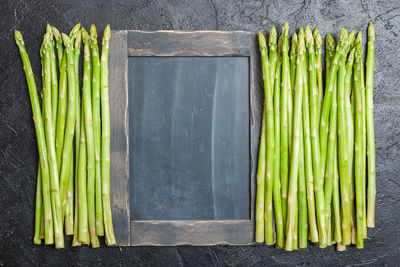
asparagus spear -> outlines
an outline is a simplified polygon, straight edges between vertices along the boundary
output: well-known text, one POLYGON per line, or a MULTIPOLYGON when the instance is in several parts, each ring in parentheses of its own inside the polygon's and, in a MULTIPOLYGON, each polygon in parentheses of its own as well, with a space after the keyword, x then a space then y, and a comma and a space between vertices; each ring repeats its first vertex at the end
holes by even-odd
MULTIPOLYGON (((90 238, 89 240, 88 221, 88 217, 87 194, 86 171, 86 149, 85 128, 85 124, 82 124, 82 130, 80 134, 80 148, 79 155, 77 155, 79 159, 79 164, 77 164, 78 168, 77 180, 78 186, 78 240, 84 244, 89 244, 90 238)), ((84 120, 82 112, 81 117, 82 121, 84 120)))
POLYGON ((64 53, 63 48, 62 39, 60 33, 57 28, 56 28, 52 26, 52 31, 54 38, 56 41, 57 55, 58 61, 58 65, 61 75, 62 62, 64 53))
MULTIPOLYGON (((353 48, 349 55, 347 62, 345 66, 345 87, 344 94, 345 108, 346 130, 346 134, 348 141, 349 168, 350 186, 350 195, 351 215, 350 220, 352 232, 352 243, 355 243, 355 232, 356 228, 354 204, 354 198, 355 194, 354 189, 354 177, 353 173, 354 169, 353 167, 354 139, 354 125, 351 110, 350 94, 351 88, 352 72, 354 57, 354 50, 353 48)), ((349 40, 351 37, 353 41, 354 39, 355 30, 349 36, 349 40)))
POLYGON ((366 114, 367 134, 367 142, 368 170, 368 204, 367 225, 372 228, 375 227, 375 199, 376 195, 375 174, 375 145, 374 126, 373 109, 374 111, 373 102, 373 83, 374 61, 374 54, 375 32, 374 27, 372 23, 370 23, 368 29, 368 47, 367 51, 366 74, 366 105, 367 110, 366 114))
MULTIPOLYGON (((75 95, 75 81, 73 53, 72 49, 71 40, 66 34, 62 34, 63 40, 65 47, 65 56, 67 60, 68 92, 68 107, 67 114, 65 132, 61 164, 60 179, 60 199, 64 208, 67 202, 67 198, 68 184, 71 161, 72 145, 74 133, 74 124, 76 112, 74 107, 76 102, 75 95)), ((65 207, 62 213, 65 215, 65 207)))
MULTIPOLYGON (((306 133, 304 122, 300 126, 300 135, 299 158, 299 163, 298 186, 298 198, 297 196, 298 204, 297 202, 298 208, 298 243, 300 248, 306 248, 307 246, 308 223, 307 220, 307 202, 306 197, 307 199, 306 186, 306 172, 305 168, 307 168, 304 163, 305 159, 304 151, 306 150, 304 140, 306 133)), ((303 91, 303 111, 304 109, 304 103, 305 105, 304 97, 305 93, 303 91)), ((304 114, 303 112, 303 117, 305 117, 304 114)))
POLYGON ((84 63, 82 99, 82 104, 84 116, 84 122, 81 124, 85 124, 86 145, 87 155, 87 189, 89 229, 90 236, 92 247, 99 247, 99 242, 96 233, 96 223, 95 200, 95 150, 93 133, 92 114, 91 91, 91 79, 92 75, 91 70, 90 39, 89 35, 86 30, 82 28, 82 36, 84 44, 84 63))
MULTIPOLYGON (((322 56, 322 39, 320 34, 317 28, 315 28, 313 32, 313 36, 315 44, 315 66, 317 74, 318 94, 318 107, 317 118, 318 120, 317 127, 319 127, 319 125, 320 115, 322 110, 323 92, 322 68, 321 60, 322 56)), ((317 128, 317 133, 319 129, 317 128)))
MULTIPOLYGON (((350 194, 349 196, 350 190, 350 180, 348 168, 349 168, 348 142, 346 134, 346 121, 345 112, 344 89, 345 63, 344 53, 339 59, 338 82, 338 145, 339 149, 338 153, 339 163, 339 172, 341 193, 342 203, 342 217, 343 245, 347 245, 351 244, 351 236, 350 219, 351 215, 350 194)), ((344 30, 345 37, 347 40, 347 30, 344 30)), ((333 67, 332 65, 331 72, 332 72, 333 67)), ((331 79, 333 78, 331 75, 331 79)))
MULTIPOLYGON (((334 160, 333 173, 333 196, 332 198, 333 202, 334 226, 334 238, 337 244, 341 244, 342 240, 341 221, 340 197, 339 180, 337 161, 337 138, 335 138, 335 142, 334 157, 333 162, 334 160)), ((334 97, 332 104, 332 109, 338 110, 337 109, 337 101, 334 97)), ((336 98, 336 92, 334 90, 334 95, 336 98)), ((336 119, 337 121, 337 117, 336 115, 336 119)), ((336 131, 335 134, 336 136, 336 131)))
POLYGON ((304 80, 302 76, 304 72, 303 70, 305 57, 304 52, 305 48, 304 39, 304 30, 301 28, 299 32, 296 75, 296 84, 293 114, 293 134, 291 158, 290 177, 289 181, 288 204, 287 226, 286 233, 286 243, 285 250, 289 251, 293 250, 293 235, 295 226, 297 194, 297 186, 299 159, 301 120, 303 85, 304 80))
POLYGON ((57 161, 58 171, 60 174, 62 162, 61 161, 64 142, 65 126, 67 105, 67 100, 66 96, 67 92, 67 67, 66 56, 64 56, 61 63, 60 72, 59 88, 58 103, 57 115, 56 126, 56 137, 55 141, 56 151, 56 157, 57 161))
POLYGON ((362 64, 361 60, 362 54, 362 49, 361 42, 357 42, 356 46, 355 65, 354 86, 355 84, 355 105, 356 109, 355 132, 355 167, 356 197, 357 231, 357 240, 356 244, 357 248, 363 248, 364 229, 363 222, 363 206, 362 199, 363 195, 362 190, 362 173, 363 169, 361 167, 363 158, 362 147, 362 139, 363 131, 362 126, 363 120, 362 116, 363 116, 362 104, 361 81, 362 78, 361 73, 361 68, 362 64))
POLYGON ((283 229, 286 229, 287 199, 289 160, 288 133, 288 91, 290 80, 290 75, 288 71, 289 69, 288 42, 288 36, 289 26, 288 22, 285 22, 282 28, 282 72, 281 95, 281 124, 280 122, 281 130, 281 156, 280 169, 282 192, 282 211, 283 229))
POLYGON ((293 96, 294 92, 296 85, 295 87, 296 71, 297 73, 296 67, 297 53, 298 47, 297 49, 298 38, 296 33, 295 32, 292 36, 292 42, 290 54, 290 81, 291 81, 288 88, 288 121, 288 127, 289 131, 288 135, 289 141, 289 157, 291 157, 292 145, 293 122, 293 96))
MULTIPOLYGON (((364 67, 362 63, 361 68, 361 84, 362 92, 361 90, 363 106, 362 104, 363 110, 363 124, 362 147, 361 149, 363 154, 362 158, 362 162, 361 166, 362 170, 363 202, 364 222, 364 237, 367 237, 367 224, 366 197, 366 156, 367 158, 366 149, 366 101, 365 96, 364 71, 364 67)), ((362 34, 360 31, 357 36, 357 42, 360 42, 362 48, 362 34)), ((364 62, 363 58, 363 54, 362 52, 361 61, 362 62, 364 62)))
POLYGON ((273 96, 275 78, 275 74, 277 59, 277 34, 275 26, 273 25, 269 33, 268 48, 269 55, 268 56, 269 61, 268 62, 268 72, 270 84, 270 90, 272 90, 272 94, 273 96))
POLYGON ((37 178, 36 196, 35 203, 35 226, 34 239, 33 237, 34 244, 41 244, 41 239, 40 235, 42 218, 42 183, 41 176, 40 163, 38 167, 37 178))
MULTIPOLYGON (((329 132, 329 136, 327 150, 327 163, 325 175, 325 185, 324 189, 325 197, 324 204, 325 202, 326 220, 327 222, 331 221, 331 205, 332 195, 334 188, 334 171, 336 167, 335 160, 337 156, 336 149, 337 143, 336 139, 337 133, 337 89, 335 85, 332 100, 332 106, 330 111, 329 132)), ((335 234, 335 241, 337 242, 341 242, 341 239, 338 241, 335 234)), ((335 220, 335 230, 337 225, 335 220)), ((341 233, 341 229, 337 229, 336 231, 340 231, 341 233)), ((333 212, 336 214, 336 211, 333 212)), ((336 76, 334 79, 336 80, 336 76)))
POLYGON ((104 224, 106 240, 106 245, 115 245, 116 243, 112 222, 112 219, 110 203, 110 136, 110 118, 109 105, 108 82, 108 60, 109 42, 111 35, 110 25, 107 25, 104 31, 103 35, 101 59, 101 106, 102 128, 101 170, 102 178, 102 192, 104 224))
POLYGON ((281 192, 280 169, 280 155, 281 151, 280 142, 280 122, 281 118, 280 113, 280 102, 281 70, 282 62, 281 64, 282 41, 282 36, 279 37, 278 44, 278 52, 276 64, 275 80, 274 85, 275 86, 273 99, 274 111, 274 131, 275 145, 274 149, 273 186, 273 197, 275 217, 276 233, 276 247, 281 249, 284 245, 284 237, 282 207, 281 192))
POLYGON ((273 184, 274 140, 274 121, 273 98, 272 91, 270 87, 272 83, 268 80, 270 76, 269 75, 269 68, 267 52, 265 39, 261 33, 259 33, 262 66, 263 68, 264 89, 265 93, 266 125, 266 180, 265 199, 264 203, 265 207, 264 222, 264 230, 265 240, 264 240, 267 245, 271 245, 274 243, 273 234, 272 202, 273 184))
POLYGON ((51 101, 52 115, 53 127, 56 127, 57 110, 58 100, 58 83, 57 79, 58 79, 57 75, 56 64, 56 57, 54 49, 53 33, 52 28, 49 24, 47 24, 46 31, 51 33, 52 39, 51 37, 50 44, 50 58, 51 70, 50 68, 51 76, 51 101))
POLYGON ((62 228, 62 217, 59 190, 59 184, 58 173, 55 149, 55 136, 52 118, 51 95, 51 64, 50 55, 52 35, 52 32, 47 32, 44 37, 44 40, 42 46, 41 55, 44 61, 44 89, 43 93, 44 119, 46 145, 48 153, 48 158, 50 178, 51 196, 51 201, 53 218, 55 243, 56 248, 64 248, 64 240, 62 228))
POLYGON ((73 216, 73 181, 74 177, 73 168, 74 167, 73 162, 73 153, 71 153, 70 156, 71 157, 70 162, 70 168, 68 176, 67 200, 65 208, 65 218, 64 216, 65 222, 65 231, 66 235, 72 235, 74 226, 73 225, 74 221, 73 216))
MULTIPOLYGON (((74 184, 74 208, 73 213, 74 211, 73 220, 74 218, 73 227, 73 237, 72 246, 80 246, 81 244, 81 242, 79 240, 78 224, 79 222, 79 214, 78 195, 78 178, 76 174, 74 184)), ((76 162, 78 162, 79 156, 80 155, 76 155, 76 162)), ((73 172, 73 170, 70 171, 73 172)))
POLYGON ((96 205, 96 233, 99 237, 104 235, 103 215, 101 193, 101 172, 100 163, 101 141, 101 133, 100 110, 100 67, 98 47, 97 40, 97 34, 95 25, 93 24, 90 29, 90 43, 92 63, 91 65, 93 69, 92 82, 92 88, 93 130, 94 135, 95 155, 95 183, 96 205))
POLYGON ((340 33, 340 37, 336 51, 334 48, 334 41, 332 36, 329 33, 326 38, 327 56, 326 60, 327 62, 327 72, 325 93, 321 115, 319 130, 320 144, 320 150, 321 164, 320 168, 322 173, 321 175, 324 176, 326 164, 327 142, 329 113, 332 100, 332 94, 334 86, 336 86, 336 81, 333 77, 336 75, 337 69, 337 64, 340 56, 343 52, 344 47, 344 43, 348 41, 344 39, 344 33, 343 28, 340 33))
MULTIPOLYGON (((335 54, 335 43, 334 39, 332 35, 328 33, 326 36, 326 46, 325 44, 326 50, 326 54, 325 52, 326 60, 326 80, 325 82, 327 83, 329 79, 331 65, 335 54)), ((326 85, 327 87, 327 84, 326 85)))
POLYGON ((25 48, 25 44, 22 35, 19 31, 15 30, 15 40, 19 50, 27 82, 31 105, 38 147, 40 165, 43 200, 43 209, 45 229, 45 244, 51 244, 54 242, 53 231, 53 220, 51 206, 50 187, 49 168, 47 158, 48 158, 47 153, 44 126, 41 114, 41 110, 38 97, 34 76, 29 58, 25 48))
POLYGON ((256 242, 264 242, 264 211, 265 189, 265 150, 266 146, 265 142, 266 136, 266 121, 265 104, 263 108, 262 122, 261 135, 260 140, 258 161, 257 180, 257 184, 256 207, 256 236, 255 238, 256 242))
MULTIPOLYGON (((324 243, 324 235, 318 234, 318 230, 316 222, 316 217, 314 195, 314 189, 317 189, 317 185, 322 182, 320 174, 320 153, 318 133, 319 116, 318 113, 318 99, 317 74, 316 67, 317 65, 314 50, 314 40, 310 29, 307 25, 305 32, 306 45, 309 56, 309 63, 307 67, 309 70, 309 87, 310 109, 308 109, 308 95, 307 93, 303 95, 303 116, 307 116, 303 120, 304 130, 307 135, 305 135, 306 170, 309 174, 306 174, 308 187, 308 204, 310 220, 310 231, 311 241, 315 243, 319 241, 319 236, 323 238, 320 243, 324 243), (310 131, 311 133, 311 140, 310 137, 310 131)), ((321 227, 319 227, 321 232, 321 227)))

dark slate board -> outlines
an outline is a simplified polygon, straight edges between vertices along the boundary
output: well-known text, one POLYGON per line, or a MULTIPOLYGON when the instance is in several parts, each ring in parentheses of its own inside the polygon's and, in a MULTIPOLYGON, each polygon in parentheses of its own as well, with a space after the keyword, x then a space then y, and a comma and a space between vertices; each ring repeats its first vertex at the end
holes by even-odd
POLYGON ((130 142, 131 220, 199 220, 250 219, 250 214, 249 111, 249 57, 129 57, 128 63, 129 91, 129 136, 130 142))

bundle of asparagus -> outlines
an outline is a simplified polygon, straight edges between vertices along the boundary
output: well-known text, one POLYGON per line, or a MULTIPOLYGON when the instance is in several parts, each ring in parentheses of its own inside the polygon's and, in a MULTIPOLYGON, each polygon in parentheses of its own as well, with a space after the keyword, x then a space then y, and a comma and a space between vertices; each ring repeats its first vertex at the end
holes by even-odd
POLYGON ((341 29, 337 47, 331 34, 326 35, 326 78, 323 84, 321 57, 322 51, 322 38, 317 29, 312 32, 309 26, 292 35, 290 54, 288 37, 289 25, 286 21, 282 28, 282 34, 278 40, 275 26, 270 30, 268 44, 263 34, 259 31, 259 44, 261 57, 265 99, 259 150, 256 205, 256 228, 255 241, 282 248, 289 251, 307 247, 308 240, 322 248, 336 243, 338 250, 345 250, 347 245, 355 244, 358 249, 364 248, 363 240, 367 237, 367 227, 375 227, 375 150, 373 108, 373 84, 375 32, 372 23, 368 28, 368 41, 366 67, 364 76, 362 33, 348 32, 346 28, 341 29))
POLYGON ((42 67, 42 107, 40 107, 36 85, 30 62, 21 33, 15 30, 15 40, 19 49, 27 81, 38 145, 39 159, 36 194, 34 244, 41 244, 43 238, 46 245, 55 243, 56 248, 64 248, 64 227, 66 235, 73 235, 72 245, 90 244, 94 247, 99 247, 98 236, 105 236, 106 245, 116 245, 113 229, 110 202, 110 126, 108 92, 108 52, 111 31, 108 24, 104 31, 102 46, 101 61, 99 56, 96 27, 92 25, 89 33, 77 23, 69 35, 61 34, 55 27, 47 26, 40 52, 42 67), (82 99, 80 104, 79 71, 79 62, 82 40, 84 45, 84 53, 82 99), (74 166, 73 143, 75 136, 75 170, 74 166), (58 73, 56 62, 58 60, 58 73))

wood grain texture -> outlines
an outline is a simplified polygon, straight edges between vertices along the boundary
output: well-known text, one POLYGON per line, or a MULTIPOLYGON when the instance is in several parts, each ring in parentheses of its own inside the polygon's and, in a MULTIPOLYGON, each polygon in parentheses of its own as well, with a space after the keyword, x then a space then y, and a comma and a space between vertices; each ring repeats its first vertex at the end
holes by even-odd
POLYGON ((258 149, 261 126, 263 90, 261 77, 257 33, 240 31, 232 32, 206 31, 185 32, 181 31, 158 31, 154 32, 136 31, 113 31, 110 46, 110 55, 114 54, 110 60, 110 95, 112 138, 111 150, 113 154, 111 159, 112 177, 117 180, 115 185, 111 188, 115 230, 119 244, 135 246, 148 245, 155 246, 198 245, 216 245, 220 244, 233 245, 246 245, 253 244, 254 234, 254 211, 258 149), (130 220, 129 209, 129 177, 128 126, 127 111, 128 105, 127 94, 128 90, 127 63, 128 56, 244 56, 249 57, 249 73, 250 143, 250 171, 249 175, 250 191, 250 220, 196 221, 180 221, 176 220, 166 221, 155 220, 139 221, 130 220), (130 226, 126 226, 128 219, 130 226))
POLYGON ((128 121, 128 87, 127 64, 128 59, 127 52, 127 32, 123 31, 113 32, 110 40, 109 63, 109 92, 111 126, 110 161, 110 176, 111 204, 114 228, 116 239, 119 245, 130 245, 130 226, 129 175, 129 152, 128 147, 129 141, 128 134, 129 128, 128 121))
POLYGON ((191 245, 195 246, 224 245, 248 245, 253 244, 253 222, 249 220, 228 220, 218 221, 215 220, 211 221, 131 221, 131 246, 170 246, 191 245))

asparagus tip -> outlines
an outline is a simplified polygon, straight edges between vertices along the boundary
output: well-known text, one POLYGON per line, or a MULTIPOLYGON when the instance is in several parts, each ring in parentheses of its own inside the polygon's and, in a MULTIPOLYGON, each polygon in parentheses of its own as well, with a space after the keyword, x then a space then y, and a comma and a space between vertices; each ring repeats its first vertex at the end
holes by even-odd
POLYGON ((349 44, 350 44, 350 48, 354 47, 355 43, 355 36, 356 32, 354 29, 353 32, 352 30, 348 36, 349 44))
POLYGON ((96 27, 93 23, 90 28, 90 37, 93 43, 96 44, 97 44, 97 37, 98 39, 96 27))
POLYGON ((374 27, 372 23, 372 21, 369 25, 368 30, 368 38, 375 39, 375 32, 374 27))
POLYGON ((282 35, 280 35, 278 39, 278 52, 281 53, 282 51, 283 42, 282 39, 282 35))
POLYGON ((62 42, 62 39, 60 33, 57 28, 56 28, 52 26, 52 29, 53 35, 57 42, 62 42))
POLYGON ((300 55, 304 53, 305 46, 304 33, 304 29, 302 26, 299 31, 298 38, 298 54, 300 55))
POLYGON ((296 53, 297 49, 297 47, 298 37, 296 31, 294 34, 293 32, 291 46, 291 51, 292 53, 296 53))
POLYGON ((24 42, 21 32, 17 30, 14 30, 14 34, 17 45, 24 45, 24 42))
POLYGON ((313 36, 315 44, 317 47, 321 48, 322 44, 322 39, 320 34, 317 28, 315 28, 313 32, 313 36))
POLYGON ((283 24, 282 29, 282 35, 287 36, 289 31, 289 24, 287 21, 283 24))
POLYGON ((64 33, 62 33, 62 37, 63 41, 64 44, 67 48, 71 46, 71 40, 69 36, 64 33))
POLYGON ((46 32, 51 32, 52 34, 52 28, 50 24, 47 24, 46 28, 46 32))
POLYGON ((277 32, 275 26, 273 25, 269 33, 269 41, 270 45, 271 43, 276 44, 277 38, 277 32))
POLYGON ((103 40, 109 40, 111 36, 111 32, 110 25, 108 24, 105 29, 103 35, 103 40))
POLYGON ((355 42, 355 45, 357 45, 357 43, 361 43, 362 46, 362 32, 360 31, 357 35, 355 42))
POLYGON ((85 31, 87 30, 83 28, 79 31, 81 31, 81 35, 83 42, 85 45, 89 45, 90 39, 90 37, 87 31, 85 31))
POLYGON ((352 65, 354 61, 354 57, 356 48, 354 47, 353 47, 350 52, 347 60, 347 64, 348 64, 352 65))
POLYGON ((70 32, 69 36, 72 40, 76 34, 77 34, 79 30, 81 25, 79 24, 81 23, 79 23, 75 25, 70 32))
POLYGON ((305 40, 307 44, 307 46, 312 45, 314 45, 314 39, 310 28, 307 24, 307 26, 305 30, 305 40))
POLYGON ((259 32, 259 42, 260 50, 266 49, 266 42, 264 34, 260 31, 259 32))
POLYGON ((78 51, 80 50, 82 38, 82 32, 83 31, 79 30, 76 35, 74 47, 74 49, 78 49, 78 51))
POLYGON ((326 36, 326 50, 331 51, 335 49, 335 42, 333 37, 329 32, 326 36))

